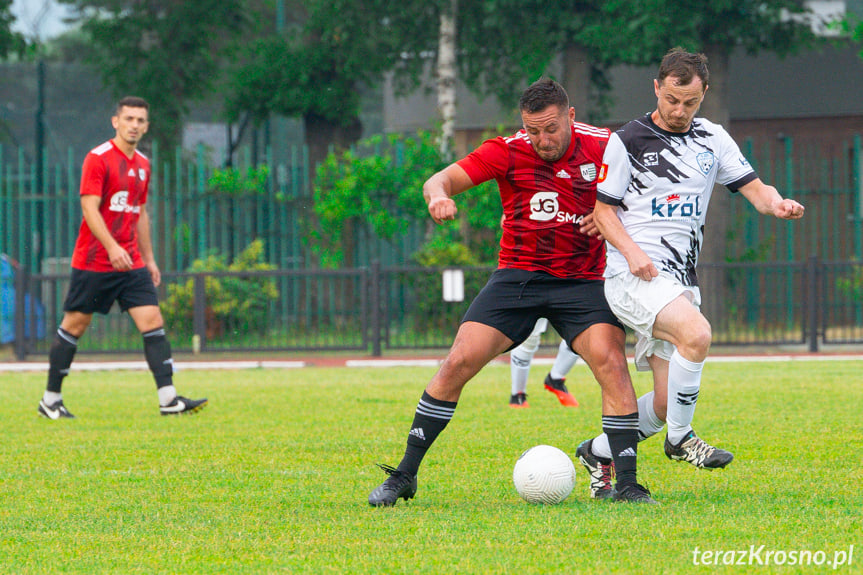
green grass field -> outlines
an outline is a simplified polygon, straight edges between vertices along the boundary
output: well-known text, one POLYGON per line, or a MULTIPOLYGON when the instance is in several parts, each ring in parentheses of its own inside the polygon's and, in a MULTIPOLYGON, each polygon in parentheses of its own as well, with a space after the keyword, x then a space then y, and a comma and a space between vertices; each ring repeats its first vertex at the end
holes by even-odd
MULTIPOLYGON (((707 363, 694 426, 706 440, 735 452, 736 460, 725 470, 708 472, 664 458, 661 434, 639 445, 640 480, 649 486, 661 506, 624 505, 588 500, 586 472, 577 464, 577 488, 562 505, 530 506, 518 498, 511 481, 512 467, 523 449, 546 442, 572 454, 580 441, 599 432, 600 392, 584 364, 577 365, 567 381, 582 407, 566 410, 540 385, 548 367, 534 366, 529 387, 531 409, 509 409, 509 366, 491 365, 468 385, 451 424, 431 450, 420 473, 417 498, 389 509, 369 508, 366 496, 385 477, 373 463, 398 464, 417 400, 433 368, 306 368, 294 370, 180 371, 175 379, 181 394, 210 397, 210 406, 198 416, 167 418, 158 415, 154 386, 147 372, 74 372, 67 380, 63 395, 76 420, 55 422, 37 417, 36 407, 44 386, 44 374, 0 374, 0 400, 3 404, 0 469, 0 573, 620 573, 761 572, 806 573, 832 571, 834 559, 847 558, 835 571, 863 573, 863 495, 862 362, 794 362, 780 363, 707 363), (763 547, 750 566, 722 566, 734 552, 763 547), (777 557, 811 558, 810 565, 759 565, 769 550, 777 557), (722 551, 718 565, 700 565, 717 560, 703 551, 722 551)), ((634 376, 639 394, 649 389, 646 374, 634 376)))

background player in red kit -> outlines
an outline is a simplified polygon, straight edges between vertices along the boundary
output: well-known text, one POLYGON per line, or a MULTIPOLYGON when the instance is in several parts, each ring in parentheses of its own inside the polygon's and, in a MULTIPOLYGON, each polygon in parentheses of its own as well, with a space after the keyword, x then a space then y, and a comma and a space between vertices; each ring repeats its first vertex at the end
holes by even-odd
POLYGON ((150 179, 150 162, 136 147, 148 129, 148 104, 142 98, 126 97, 118 103, 112 121, 117 136, 90 151, 83 164, 80 191, 83 219, 73 254, 70 286, 64 306, 64 316, 51 348, 47 387, 38 408, 40 414, 51 419, 74 418, 63 404, 61 387, 76 353, 78 340, 87 329, 95 312, 107 314, 115 300, 123 311, 127 311, 143 336, 145 357, 156 381, 161 414, 168 415, 194 412, 206 406, 207 399, 194 400, 178 396, 173 383, 173 363, 170 346, 166 338, 155 287, 160 284, 161 276, 153 254, 150 232, 150 221, 145 207, 150 179))
POLYGON ((519 102, 524 129, 510 137, 488 140, 472 153, 429 178, 422 187, 430 214, 436 223, 454 219, 457 212, 453 196, 492 178, 498 182, 504 213, 503 231, 498 268, 467 310, 448 355, 421 397, 408 436, 405 454, 397 468, 381 465, 389 477, 368 496, 372 506, 393 506, 399 498, 411 499, 417 491, 417 472, 425 453, 452 417, 464 385, 491 360, 527 339, 539 318, 545 317, 591 368, 603 391, 603 429, 612 441, 617 477, 615 500, 654 503, 647 490, 636 483, 638 408, 624 353, 624 330, 609 308, 603 294, 604 244, 594 233, 592 216, 596 195, 596 179, 610 131, 574 122, 574 111, 562 86, 545 78, 527 88, 519 102))

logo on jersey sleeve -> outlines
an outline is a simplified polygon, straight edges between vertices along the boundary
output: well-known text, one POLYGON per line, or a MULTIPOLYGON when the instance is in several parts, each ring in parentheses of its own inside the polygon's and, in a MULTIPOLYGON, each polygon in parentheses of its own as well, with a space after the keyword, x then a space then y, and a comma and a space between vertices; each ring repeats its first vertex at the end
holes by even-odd
POLYGON ((140 206, 130 206, 128 203, 128 191, 120 191, 111 196, 109 204, 109 210, 113 212, 128 213, 140 213, 140 206))
POLYGON ((555 218, 558 211, 558 201, 557 199, 558 193, 554 192, 538 192, 530 199, 530 219, 537 221, 549 221, 555 218))
POLYGON ((579 166, 580 171, 583 179, 589 182, 595 180, 597 173, 595 164, 590 163, 579 166))
POLYGON ((658 153, 654 151, 655 152, 644 152, 642 159, 642 164, 647 167, 659 166, 659 157, 658 153))
POLYGON ((600 183, 604 182, 607 176, 608 170, 608 165, 606 164, 602 164, 599 171, 598 178, 598 182, 600 183))
POLYGON ((697 163, 700 169, 704 174, 708 174, 712 168, 714 164, 715 160, 714 156, 712 152, 702 152, 697 155, 696 158, 697 163))

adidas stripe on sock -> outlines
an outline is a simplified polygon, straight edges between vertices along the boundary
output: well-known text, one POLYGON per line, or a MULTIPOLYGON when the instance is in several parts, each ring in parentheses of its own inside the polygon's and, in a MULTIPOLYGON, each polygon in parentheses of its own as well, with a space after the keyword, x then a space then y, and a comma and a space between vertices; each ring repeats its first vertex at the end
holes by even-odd
POLYGON ((632 483, 636 483, 637 467, 638 419, 638 412, 625 415, 603 415, 602 420, 603 431, 607 435, 617 478, 617 484, 621 486, 632 483))
POLYGON ((437 400, 424 391, 416 409, 415 416, 408 435, 406 450, 403 458, 399 465, 398 469, 411 475, 416 475, 422 460, 429 448, 451 420, 455 410, 457 403, 437 400))

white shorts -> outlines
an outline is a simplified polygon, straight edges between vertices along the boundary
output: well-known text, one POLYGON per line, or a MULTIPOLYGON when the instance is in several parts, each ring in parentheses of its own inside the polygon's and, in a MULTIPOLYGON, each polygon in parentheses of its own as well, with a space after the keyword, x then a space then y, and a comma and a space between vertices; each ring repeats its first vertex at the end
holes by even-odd
POLYGON ((654 323, 659 312, 680 295, 685 295, 696 308, 700 307, 701 300, 699 287, 685 286, 672 277, 663 274, 647 282, 628 272, 624 272, 605 279, 605 293, 609 306, 620 321, 632 329, 636 334, 635 361, 637 370, 645 371, 650 369, 646 358, 653 355, 669 361, 675 347, 669 342, 654 338, 652 334, 654 323))

